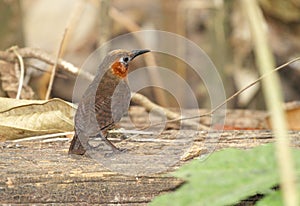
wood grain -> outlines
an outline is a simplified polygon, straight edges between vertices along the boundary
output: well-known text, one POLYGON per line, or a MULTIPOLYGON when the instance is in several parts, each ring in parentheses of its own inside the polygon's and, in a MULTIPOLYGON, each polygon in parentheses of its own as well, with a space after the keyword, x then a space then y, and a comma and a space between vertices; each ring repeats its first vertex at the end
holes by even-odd
MULTIPOLYGON (((146 158, 159 153, 166 148, 168 148, 165 158, 161 158, 156 165, 149 165, 152 167, 158 167, 165 162, 170 154, 176 154, 179 160, 172 163, 167 169, 156 174, 138 175, 126 175, 111 171, 95 160, 86 156, 68 155, 69 140, 61 141, 53 140, 53 142, 34 141, 20 142, 1 142, 0 145, 1 154, 0 159, 0 203, 20 203, 25 204, 40 203, 83 204, 87 204, 114 205, 118 204, 125 205, 145 205, 160 194, 174 190, 185 182, 171 176, 169 173, 189 160, 214 151, 230 147, 246 149, 270 142, 275 142, 271 132, 266 130, 251 130, 219 131, 204 131, 186 130, 179 132, 175 129, 165 131, 158 135, 132 135, 126 139, 112 135, 111 140, 119 147, 126 148, 129 154, 135 154, 146 158), (185 139, 191 144, 181 153, 176 153, 185 139)), ((300 147, 300 133, 292 130, 289 135, 293 147, 300 147)), ((115 161, 115 167, 120 166, 125 168, 126 162, 115 161)), ((129 118, 125 119, 120 126, 128 124, 129 118)), ((135 110, 135 115, 141 114, 135 110)), ((233 115, 235 119, 237 115, 233 115)))

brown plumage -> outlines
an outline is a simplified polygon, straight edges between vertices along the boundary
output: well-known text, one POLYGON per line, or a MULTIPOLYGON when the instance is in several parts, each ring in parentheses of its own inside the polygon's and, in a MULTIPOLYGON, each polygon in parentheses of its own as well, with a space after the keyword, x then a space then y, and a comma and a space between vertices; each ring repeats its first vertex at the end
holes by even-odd
POLYGON ((85 92, 79 104, 75 117, 75 134, 72 140, 69 150, 69 154, 84 154, 89 147, 88 142, 89 138, 94 137, 99 137, 115 151, 119 150, 106 138, 107 130, 114 126, 114 123, 119 122, 124 113, 126 112, 130 102, 130 90, 125 80, 128 73, 128 64, 137 56, 150 51, 151 50, 135 50, 131 51, 121 50, 114 50, 106 56, 100 66, 94 79, 85 92))

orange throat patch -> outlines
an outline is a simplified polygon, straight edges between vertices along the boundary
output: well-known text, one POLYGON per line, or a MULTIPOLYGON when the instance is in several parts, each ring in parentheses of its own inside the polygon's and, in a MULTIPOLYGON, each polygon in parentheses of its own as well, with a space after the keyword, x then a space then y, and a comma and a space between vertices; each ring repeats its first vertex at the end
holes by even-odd
POLYGON ((127 76, 128 72, 128 68, 126 68, 123 64, 118 61, 114 62, 111 66, 112 72, 115 76, 116 75, 121 78, 125 78, 127 76))

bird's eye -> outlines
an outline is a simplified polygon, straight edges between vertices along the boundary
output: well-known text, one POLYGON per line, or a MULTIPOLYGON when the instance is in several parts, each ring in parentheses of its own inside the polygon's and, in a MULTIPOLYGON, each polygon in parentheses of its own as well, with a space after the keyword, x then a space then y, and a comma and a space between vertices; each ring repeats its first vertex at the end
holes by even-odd
POLYGON ((127 56, 123 57, 119 60, 122 62, 126 64, 129 62, 130 58, 127 56))

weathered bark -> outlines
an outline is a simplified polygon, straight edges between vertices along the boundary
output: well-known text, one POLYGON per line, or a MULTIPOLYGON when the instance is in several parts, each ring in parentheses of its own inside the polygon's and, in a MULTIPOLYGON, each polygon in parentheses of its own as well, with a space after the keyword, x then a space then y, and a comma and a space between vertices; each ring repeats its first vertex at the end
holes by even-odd
MULTIPOLYGON (((29 203, 100 204, 145 205, 149 202, 156 196, 162 193, 171 191, 183 184, 183 180, 171 177, 168 173, 184 163, 188 160, 203 154, 230 147, 241 148, 250 148, 259 145, 275 141, 270 131, 264 130, 238 130, 232 131, 214 132, 186 130, 179 134, 177 130, 167 130, 158 135, 141 134, 136 136, 132 136, 125 140, 112 134, 111 140, 119 147, 127 149, 127 152, 137 154, 147 158, 149 156, 160 153, 164 148, 168 148, 168 154, 175 154, 179 155, 179 161, 170 166, 168 169, 158 174, 143 175, 131 176, 113 172, 103 166, 98 162, 85 156, 68 156, 68 149, 70 141, 60 141, 54 140, 51 142, 35 141, 21 142, 4 142, 0 143, 0 203, 29 203), (183 153, 177 154, 176 152, 188 136, 190 144, 183 153)), ((299 147, 300 137, 300 132, 290 132, 289 135, 293 147, 299 147)), ((161 158, 154 167, 166 162, 168 158, 161 158)), ((119 167, 126 167, 127 162, 121 162, 115 161, 114 164, 120 164, 119 167)))

